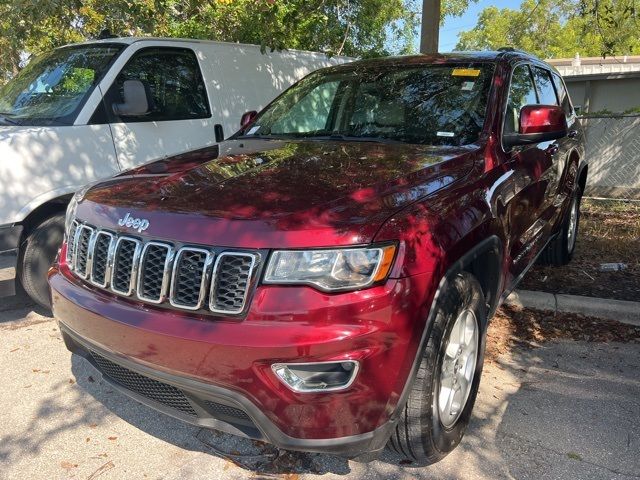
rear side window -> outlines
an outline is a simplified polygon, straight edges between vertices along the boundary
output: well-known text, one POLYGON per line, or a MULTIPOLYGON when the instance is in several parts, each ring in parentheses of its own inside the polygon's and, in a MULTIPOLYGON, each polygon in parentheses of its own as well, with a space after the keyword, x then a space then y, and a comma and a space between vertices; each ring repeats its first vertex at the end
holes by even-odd
POLYGON ((552 79, 549 71, 538 67, 533 67, 533 72, 538 90, 539 98, 539 103, 543 105, 559 105, 552 79))
POLYGON ((141 80, 151 97, 150 112, 146 115, 139 117, 125 117, 125 122, 138 122, 184 120, 206 118, 210 117, 210 110, 205 86, 195 53, 189 49, 171 48, 150 48, 141 50, 134 55, 118 75, 107 96, 107 105, 108 111, 111 104, 123 101, 123 85, 126 80, 141 80))
POLYGON ((521 108, 527 105, 538 103, 536 89, 528 65, 519 65, 513 71, 505 116, 504 133, 517 133, 519 116, 521 108))
POLYGON ((559 75, 555 73, 552 73, 552 77, 554 82, 559 99, 559 103, 562 107, 564 111, 566 116, 569 117, 573 114, 573 109, 568 93, 566 89, 563 81, 559 75))

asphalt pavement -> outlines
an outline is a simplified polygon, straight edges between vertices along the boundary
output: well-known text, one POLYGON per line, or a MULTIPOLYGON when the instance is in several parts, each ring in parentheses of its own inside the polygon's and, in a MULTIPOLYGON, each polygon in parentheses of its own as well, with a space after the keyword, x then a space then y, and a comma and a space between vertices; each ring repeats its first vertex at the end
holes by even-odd
POLYGON ((81 358, 71 355, 65 348, 55 321, 19 302, 0 312, 0 479, 147 479, 328 479, 488 479, 507 478, 530 479, 636 479, 640 477, 640 347, 631 343, 592 343, 566 340, 545 342, 537 348, 519 348, 486 365, 471 425, 460 446, 441 462, 429 467, 415 467, 388 453, 377 461, 365 465, 332 456, 279 451, 271 446, 195 427, 158 413, 127 398, 102 381, 98 372, 81 358))

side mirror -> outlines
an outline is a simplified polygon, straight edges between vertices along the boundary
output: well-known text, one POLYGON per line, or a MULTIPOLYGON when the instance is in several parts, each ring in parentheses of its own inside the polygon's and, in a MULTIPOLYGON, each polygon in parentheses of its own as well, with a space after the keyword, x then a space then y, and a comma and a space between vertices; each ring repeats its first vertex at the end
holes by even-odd
POLYGON ((240 125, 241 128, 243 128, 250 124, 253 121, 257 114, 257 111, 253 110, 255 111, 249 111, 243 114, 241 118, 240 125))
POLYGON ((141 116, 147 114, 149 111, 149 96, 146 88, 143 82, 139 80, 126 80, 123 84, 124 103, 113 103, 113 112, 118 116, 141 116))
POLYGON ((507 134, 503 135, 503 144, 508 147, 531 144, 554 140, 565 137, 568 133, 566 117, 562 108, 558 106, 548 105, 527 105, 521 108, 519 119, 519 133, 507 134))

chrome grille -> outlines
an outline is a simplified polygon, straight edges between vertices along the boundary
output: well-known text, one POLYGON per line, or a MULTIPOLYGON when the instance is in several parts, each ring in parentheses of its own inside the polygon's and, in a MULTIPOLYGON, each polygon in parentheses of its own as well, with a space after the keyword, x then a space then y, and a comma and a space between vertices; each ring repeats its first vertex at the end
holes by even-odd
POLYGON ((120 237, 117 242, 114 257, 113 269, 111 283, 111 288, 114 292, 129 296, 133 292, 135 279, 135 274, 138 268, 137 263, 140 251, 141 244, 138 240, 126 237, 120 237))
POLYGON ((109 266, 112 245, 114 244, 114 236, 108 232, 101 231, 96 233, 93 252, 91 276, 91 282, 98 286, 106 287, 109 275, 110 265, 109 266))
POLYGON ((259 257, 258 253, 224 251, 216 256, 214 249, 186 246, 176 250, 174 245, 155 241, 144 241, 126 236, 122 236, 84 224, 73 223, 74 234, 67 248, 70 268, 79 276, 97 286, 121 295, 137 297, 140 301, 157 304, 168 303, 174 307, 186 310, 201 310, 207 308, 215 313, 237 315, 244 312, 259 257))
POLYGON ((164 299, 170 274, 169 265, 171 261, 171 247, 165 244, 153 242, 148 242, 143 249, 140 263, 137 296, 141 299, 154 303, 161 303, 164 299))
POLYGON ((242 311, 246 301, 246 297, 251 276, 255 263, 255 256, 251 254, 233 253, 222 253, 217 259, 214 269, 214 280, 212 284, 210 300, 210 309, 215 312, 221 312, 238 313, 242 311))
POLYGON ((78 223, 77 221, 73 221, 70 228, 69 234, 69 238, 67 246, 66 259, 68 264, 71 264, 73 257, 74 250, 75 244, 75 238, 77 231, 78 223))
POLYGON ((204 302, 206 291, 206 285, 210 268, 213 258, 212 254, 206 250, 186 247, 181 249, 176 256, 173 271, 173 278, 171 289, 170 301, 172 305, 183 308, 196 310, 201 308, 204 302))
POLYGON ((76 233, 76 238, 74 250, 75 251, 74 260, 74 268, 77 274, 83 278, 87 278, 88 270, 90 245, 94 229, 88 226, 84 225, 80 227, 76 233))

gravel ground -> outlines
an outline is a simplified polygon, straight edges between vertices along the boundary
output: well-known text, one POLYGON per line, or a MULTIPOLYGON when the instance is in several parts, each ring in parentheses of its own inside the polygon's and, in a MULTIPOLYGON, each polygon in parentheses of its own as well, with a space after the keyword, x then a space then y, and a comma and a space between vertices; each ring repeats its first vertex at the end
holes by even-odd
POLYGON ((640 477, 640 350, 635 342, 624 342, 624 333, 611 338, 593 335, 577 340, 574 334, 537 335, 526 333, 511 321, 533 321, 540 326, 553 323, 543 315, 504 310, 490 329, 489 354, 471 427, 460 446, 442 462, 430 467, 415 467, 387 453, 379 461, 363 464, 325 455, 279 452, 270 446, 190 426, 141 406, 109 387, 89 364, 65 350, 55 320, 33 311, 29 306, 0 312, 0 373, 0 426, 0 478, 59 479, 73 478, 88 479, 156 478, 169 479, 339 479, 427 479, 516 478, 529 479, 619 479, 640 477))

